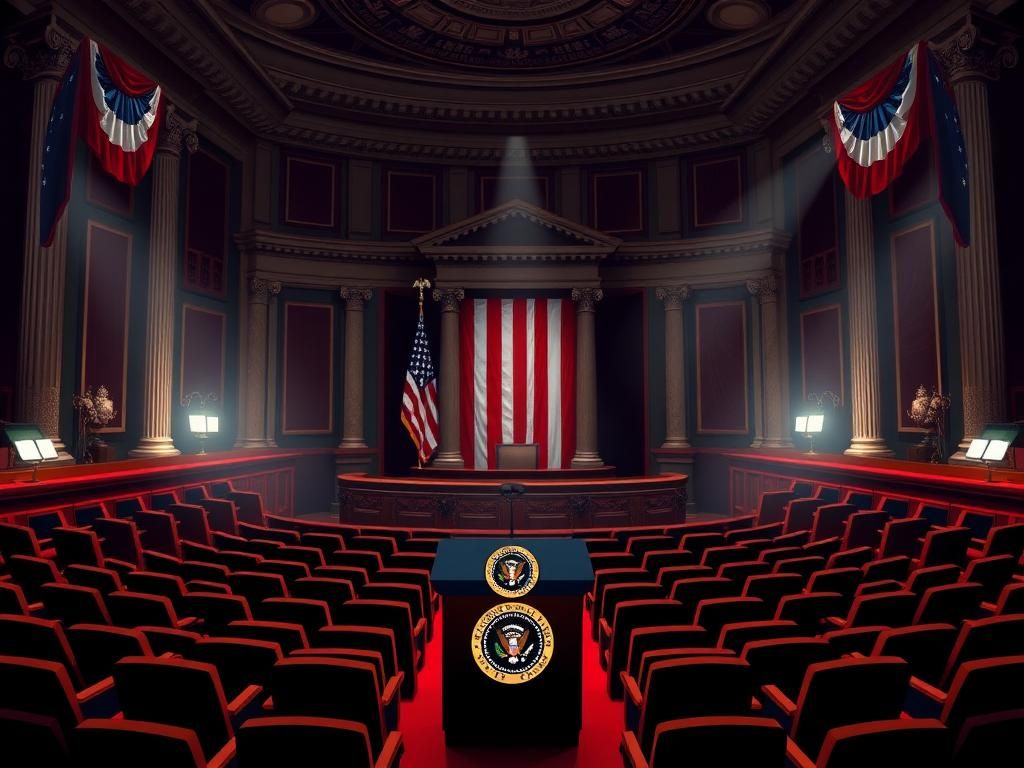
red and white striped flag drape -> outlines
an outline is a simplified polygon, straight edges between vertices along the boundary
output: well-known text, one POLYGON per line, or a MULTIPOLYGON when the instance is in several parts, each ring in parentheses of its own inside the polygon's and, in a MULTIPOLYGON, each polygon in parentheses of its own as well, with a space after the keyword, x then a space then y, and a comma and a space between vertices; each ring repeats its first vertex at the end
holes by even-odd
POLYGON ((567 299, 523 298, 465 299, 461 311, 460 412, 462 452, 466 468, 496 468, 496 445, 500 443, 537 443, 539 447, 538 467, 542 469, 569 468, 575 448, 576 313, 573 303, 567 299))

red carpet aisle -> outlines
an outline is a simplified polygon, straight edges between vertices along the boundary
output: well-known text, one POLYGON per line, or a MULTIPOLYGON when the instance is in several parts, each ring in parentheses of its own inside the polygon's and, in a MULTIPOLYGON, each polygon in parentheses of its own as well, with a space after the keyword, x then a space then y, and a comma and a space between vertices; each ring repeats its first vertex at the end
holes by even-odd
POLYGON ((519 768, 615 768, 622 764, 617 750, 623 727, 623 706, 621 702, 612 702, 606 693, 606 675, 599 665, 597 644, 590 639, 588 622, 584 613, 583 674, 583 725, 578 748, 565 750, 530 750, 446 749, 441 724, 441 647, 440 614, 435 619, 436 632, 426 651, 426 662, 417 679, 418 693, 412 702, 402 702, 400 729, 404 736, 405 752, 402 762, 403 768, 480 768, 498 765, 514 765, 519 768))

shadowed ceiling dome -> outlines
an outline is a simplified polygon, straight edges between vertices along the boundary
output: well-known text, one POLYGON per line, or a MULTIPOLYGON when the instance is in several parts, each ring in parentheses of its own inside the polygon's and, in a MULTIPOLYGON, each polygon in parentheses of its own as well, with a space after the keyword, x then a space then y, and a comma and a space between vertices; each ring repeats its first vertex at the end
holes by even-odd
POLYGON ((438 63, 506 70, 525 70, 568 66, 589 62, 653 44, 686 21, 703 3, 699 0, 323 0, 333 16, 375 44, 438 63))

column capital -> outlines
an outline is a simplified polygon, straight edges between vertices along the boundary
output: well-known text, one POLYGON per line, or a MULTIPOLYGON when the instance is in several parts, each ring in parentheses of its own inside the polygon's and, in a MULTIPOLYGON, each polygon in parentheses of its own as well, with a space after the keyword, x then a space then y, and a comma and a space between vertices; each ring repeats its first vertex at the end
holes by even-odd
POLYGON ((763 278, 747 280, 746 285, 748 292, 752 295, 758 297, 761 304, 777 301, 778 293, 778 285, 776 277, 774 273, 770 273, 763 278))
POLYGON ((688 299, 690 295, 690 287, 687 285, 658 287, 656 290, 656 298, 664 302, 666 311, 682 308, 682 303, 688 299))
POLYGON ((4 63, 6 67, 20 70, 25 80, 49 79, 56 80, 61 79, 77 48, 77 42, 68 31, 61 28, 51 21, 38 36, 25 39, 12 38, 4 52, 4 63))
POLYGON ((571 292, 571 299, 577 303, 577 312, 592 312, 596 311, 596 303, 603 299, 603 291, 599 288, 573 288, 571 292))
POLYGON ((432 294, 434 301, 440 302, 442 312, 458 312, 460 303, 465 297, 465 293, 463 288, 434 288, 432 294))
POLYGON ((1011 37, 1004 30, 996 28, 994 24, 986 24, 982 27, 975 23, 982 20, 970 15, 963 25, 935 47, 935 52, 942 63, 952 84, 972 80, 995 80, 999 78, 1002 69, 1015 67, 1019 58, 1011 37))
POLYGON ((363 287, 341 287, 339 290, 339 295, 346 303, 346 308, 353 310, 362 310, 366 302, 372 298, 373 293, 372 289, 363 287))
POLYGON ((270 294, 280 294, 281 286, 280 282, 269 281, 263 278, 257 277, 250 277, 248 284, 249 297, 251 303, 267 303, 270 294))
POLYGON ((197 120, 193 119, 189 120, 179 113, 174 104, 167 103, 165 107, 164 123, 161 128, 158 140, 157 152, 180 156, 183 147, 191 154, 198 150, 197 120))

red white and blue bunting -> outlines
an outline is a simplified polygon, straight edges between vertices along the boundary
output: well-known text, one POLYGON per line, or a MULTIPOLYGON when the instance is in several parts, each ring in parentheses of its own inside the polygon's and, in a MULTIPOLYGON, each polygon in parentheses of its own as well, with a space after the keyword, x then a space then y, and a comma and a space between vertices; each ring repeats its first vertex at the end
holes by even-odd
POLYGON ((941 65, 923 41, 861 85, 838 99, 833 106, 832 128, 840 175, 850 192, 857 197, 864 198, 885 190, 902 172, 906 164, 922 144, 930 144, 939 184, 939 198, 959 244, 966 245, 970 240, 969 190, 966 152, 955 102, 946 82, 941 65))
POLYGON ((159 85, 132 67, 105 47, 84 37, 65 73, 52 106, 43 153, 40 198, 40 241, 49 246, 70 194, 77 138, 81 137, 90 147, 105 171, 122 182, 134 186, 142 180, 152 163, 164 109, 162 91, 159 85))

